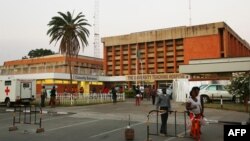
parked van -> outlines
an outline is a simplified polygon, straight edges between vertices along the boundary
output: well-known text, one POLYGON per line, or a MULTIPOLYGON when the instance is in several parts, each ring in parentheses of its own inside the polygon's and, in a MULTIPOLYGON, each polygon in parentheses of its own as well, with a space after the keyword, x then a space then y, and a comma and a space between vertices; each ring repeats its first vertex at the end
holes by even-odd
POLYGON ((35 99, 36 91, 36 82, 35 80, 17 79, 9 79, 7 80, 0 80, 0 101, 1 103, 5 103, 8 108, 9 106, 10 108, 11 104, 19 102, 22 103, 29 103, 35 99))

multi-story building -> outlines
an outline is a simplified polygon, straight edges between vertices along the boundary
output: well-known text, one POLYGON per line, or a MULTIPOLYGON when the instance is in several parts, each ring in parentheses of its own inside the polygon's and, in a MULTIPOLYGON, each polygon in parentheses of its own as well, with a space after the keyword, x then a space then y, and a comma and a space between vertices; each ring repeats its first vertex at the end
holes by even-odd
POLYGON ((80 87, 83 87, 85 92, 86 93, 90 92, 92 88, 98 89, 102 89, 103 82, 99 82, 98 77, 103 75, 103 61, 102 59, 84 56, 72 57, 71 59, 63 55, 55 54, 57 55, 53 55, 47 56, 34 58, 9 61, 4 62, 4 65, 0 67, 0 74, 2 78, 17 78, 22 79, 20 78, 31 79, 36 79, 37 87, 37 93, 39 93, 41 89, 42 85, 44 85, 48 88, 53 86, 57 86, 57 92, 62 93, 66 90, 72 89, 70 87, 69 63, 67 62, 71 61, 72 72, 73 76, 73 86, 74 91, 78 91, 80 87))
MULTIPOLYGON (((159 86, 168 83, 172 83, 172 79, 183 78, 187 78, 188 76, 180 73, 180 69, 183 72, 192 73, 191 77, 195 78, 204 77, 208 79, 212 77, 218 79, 226 79, 230 77, 231 73, 224 70, 216 71, 210 69, 209 71, 201 70, 197 66, 201 61, 202 66, 209 67, 212 62, 216 62, 216 66, 231 61, 240 65, 244 65, 249 58, 243 58, 250 56, 250 47, 248 43, 242 39, 224 22, 192 26, 185 26, 133 33, 126 35, 107 37, 101 38, 104 45, 104 59, 82 56, 70 59, 63 55, 54 55, 42 57, 10 61, 6 61, 3 66, 0 66, 0 78, 16 78, 37 79, 37 91, 39 94, 42 85, 49 87, 56 85, 59 93, 63 93, 65 89, 70 89, 70 79, 68 63, 71 59, 73 74, 73 88, 76 89, 83 87, 86 94, 94 88, 99 91, 103 87, 104 83, 110 87, 113 85, 154 85, 159 86), (229 59, 238 57, 242 58, 240 59, 229 59), (187 67, 191 71, 185 71, 187 67), (243 60, 244 62, 239 64, 239 62, 243 60), (206 65, 208 61, 210 64, 206 65)), ((243 70, 249 69, 244 66, 243 70)))
POLYGON ((153 84, 157 85, 163 81, 164 83, 168 80, 179 77, 179 65, 188 64, 190 60, 203 59, 216 59, 234 57, 239 57, 250 56, 250 47, 248 43, 239 37, 225 22, 214 23, 191 26, 184 26, 141 32, 137 32, 125 35, 107 37, 101 38, 104 45, 104 61, 103 66, 105 75, 112 76, 124 76, 128 75, 127 81, 129 81, 129 85, 134 84, 138 79, 143 81, 154 82, 153 84))

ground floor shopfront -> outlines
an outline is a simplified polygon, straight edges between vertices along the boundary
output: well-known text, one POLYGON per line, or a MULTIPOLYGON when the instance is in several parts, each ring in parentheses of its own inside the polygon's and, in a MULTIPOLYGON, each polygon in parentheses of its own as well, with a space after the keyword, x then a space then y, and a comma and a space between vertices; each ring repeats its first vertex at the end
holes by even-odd
MULTIPOLYGON (((173 94, 173 98, 175 101, 184 102, 186 99, 191 87, 194 86, 199 86, 203 84, 213 83, 215 80, 199 81, 190 81, 190 75, 178 73, 151 74, 136 75, 118 76, 97 76, 77 75, 73 75, 72 86, 70 83, 70 75, 63 73, 43 73, 39 74, 28 74, 5 76, 0 76, 0 80, 13 79, 36 79, 36 95, 40 95, 42 87, 44 85, 48 92, 54 86, 55 86, 58 94, 66 94, 71 92, 76 93, 80 93, 80 88, 82 87, 84 91, 84 94, 97 93, 102 93, 106 86, 109 90, 114 86, 119 89, 120 94, 124 89, 131 88, 134 86, 139 86, 143 87, 147 86, 159 88, 166 88, 171 85, 172 85, 173 94)), ((228 80, 225 81, 221 80, 217 80, 217 83, 228 83, 228 80)))
POLYGON ((48 90, 52 89, 53 86, 55 86, 58 94, 69 93, 70 91, 75 93, 79 93, 80 91, 81 86, 84 92, 85 93, 100 92, 103 88, 104 87, 104 83, 100 81, 98 81, 98 77, 96 76, 77 75, 73 75, 73 80, 71 85, 70 79, 70 75, 69 74, 61 73, 40 73, 38 74, 28 74, 12 75, 0 76, 0 80, 22 79, 31 79, 36 80, 36 93, 38 96, 41 92, 42 86, 46 86, 44 87, 48 90))
POLYGON ((69 74, 61 73, 40 73, 38 74, 25 74, 4 76, 0 76, 1 81, 2 80, 13 79, 35 79, 36 81, 36 94, 40 94, 43 85, 48 90, 49 90, 54 86, 55 86, 58 94, 68 93, 71 92, 78 93, 80 92, 80 88, 82 87, 84 91, 84 93, 88 94, 89 93, 102 93, 102 92, 105 86, 109 89, 114 86, 114 87, 118 87, 122 89, 123 90, 127 88, 131 88, 134 86, 156 86, 156 88, 160 88, 165 87, 169 84, 173 82, 173 80, 180 79, 188 79, 189 76, 184 74, 176 73, 154 74, 135 75, 119 76, 97 76, 77 75, 73 75, 73 80, 71 85, 70 79, 70 75, 69 74))
POLYGON ((84 81, 79 81, 73 80, 71 85, 71 83, 70 80, 58 79, 38 79, 40 80, 36 80, 36 89, 37 93, 41 92, 42 86, 46 86, 44 87, 48 90, 52 89, 53 86, 55 86, 58 94, 63 94, 72 92, 73 93, 80 93, 81 91, 84 93, 93 93, 95 89, 95 92, 100 92, 103 88, 103 82, 84 81), (83 90, 80 90, 81 89, 83 90))

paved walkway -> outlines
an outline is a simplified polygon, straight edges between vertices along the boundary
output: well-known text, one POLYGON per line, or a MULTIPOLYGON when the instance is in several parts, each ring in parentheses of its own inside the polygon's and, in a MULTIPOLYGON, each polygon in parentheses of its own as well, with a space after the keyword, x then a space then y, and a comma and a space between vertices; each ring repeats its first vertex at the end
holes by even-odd
MULTIPOLYGON (((48 106, 42 109, 48 113, 44 115, 44 121, 43 121, 46 132, 43 134, 21 134, 22 130, 10 134, 5 128, 10 126, 12 119, 8 117, 12 113, 4 113, 0 114, 3 118, 0 124, 7 127, 2 127, 1 140, 21 140, 28 137, 32 140, 41 140, 40 136, 49 141, 59 140, 66 141, 73 139, 68 137, 73 134, 76 139, 72 140, 82 140, 82 138, 86 138, 87 140, 96 141, 103 140, 101 141, 119 140, 124 139, 124 128, 127 127, 129 114, 131 118, 131 124, 135 131, 136 132, 135 141, 144 141, 146 137, 147 115, 150 110, 157 108, 145 99, 140 106, 135 106, 134 99, 128 99, 124 102, 119 102, 115 104, 111 103, 107 104, 92 105, 86 106, 61 107, 51 108, 48 106), (59 114, 68 114, 63 116, 53 114, 59 114), (10 122, 6 124, 5 120, 10 122)), ((242 122, 247 121, 249 117, 248 113, 230 111, 213 109, 205 109, 205 116, 212 123, 207 126, 202 126, 202 135, 201 140, 206 141, 219 141, 223 140, 223 124, 211 124, 215 121, 242 122)), ((173 140, 178 141, 192 141, 193 139, 188 136, 188 130, 185 137, 184 122, 184 113, 182 113, 185 109, 185 103, 180 103, 172 102, 172 110, 178 111, 176 114, 176 129, 175 126, 175 114, 173 113, 169 115, 168 126, 168 136, 166 137, 155 136, 149 135, 153 140, 162 141, 169 141, 173 140), (174 137, 176 131, 178 137, 174 137)), ((155 113, 150 116, 150 133, 156 133, 156 115, 155 113)))
MULTIPOLYGON (((129 115, 130 115, 132 121, 138 121, 142 122, 147 120, 147 115, 149 111, 156 109, 156 105, 152 105, 151 101, 147 101, 146 99, 143 100, 140 106, 135 106, 134 99, 128 99, 124 102, 119 102, 115 104, 111 103, 107 104, 103 104, 84 106, 62 107, 51 108, 49 107, 44 108, 45 111, 52 112, 58 112, 62 114, 66 112, 67 113, 76 113, 71 116, 78 117, 89 117, 93 118, 112 119, 127 120, 129 115)), ((216 109, 212 109, 206 108, 205 110, 205 114, 206 118, 212 122, 219 120, 217 121, 239 122, 244 122, 248 121, 249 117, 248 113, 232 111, 216 109)), ((172 102, 172 109, 173 111, 177 111, 176 116, 178 123, 181 124, 184 122, 184 118, 185 104, 183 103, 172 102)), ((172 113, 169 118, 169 123, 174 122, 174 113, 172 113)), ((152 118, 155 115, 157 114, 152 114, 152 118)))

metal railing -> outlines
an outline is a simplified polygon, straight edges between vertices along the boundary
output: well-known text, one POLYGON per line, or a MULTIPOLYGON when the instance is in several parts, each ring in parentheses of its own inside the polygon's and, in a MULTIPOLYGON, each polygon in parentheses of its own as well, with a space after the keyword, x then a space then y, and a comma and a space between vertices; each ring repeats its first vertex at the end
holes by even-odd
MULTIPOLYGON (((113 102, 112 94, 98 93, 85 94, 81 94, 77 93, 78 94, 58 94, 56 97, 56 105, 74 105, 91 104, 104 103, 113 102)), ((117 101, 125 101, 125 94, 123 93, 117 93, 117 101)), ((50 100, 49 96, 46 100, 46 102, 47 104, 50 100)), ((41 99, 36 99, 39 100, 41 99)))
POLYGON ((36 133, 44 132, 44 128, 42 128, 42 108, 34 105, 14 105, 13 120, 12 124, 13 126, 9 128, 9 131, 14 131, 18 129, 16 125, 17 124, 28 124, 32 125, 32 124, 40 126, 37 128, 36 133))
MULTIPOLYGON (((158 119, 160 114, 163 114, 164 112, 168 112, 170 117, 170 114, 174 116, 174 127, 173 125, 174 130, 173 134, 169 134, 166 136, 178 137, 178 132, 180 132, 177 126, 177 122, 181 122, 177 120, 177 113, 179 114, 179 117, 183 117, 179 119, 179 120, 183 118, 183 125, 180 126, 185 129, 181 129, 184 130, 184 136, 185 136, 188 134, 186 133, 187 129, 187 111, 178 112, 179 111, 172 111, 156 110, 152 110, 150 111, 149 112, 147 116, 147 141, 151 140, 150 139, 149 137, 150 135, 154 135, 158 136, 159 134, 159 121, 158 119), (153 114, 154 113, 156 113, 156 117, 153 118, 156 120, 155 124, 152 125, 156 126, 154 132, 155 133, 151 132, 150 131, 150 126, 149 122, 150 118, 153 114)), ((171 123, 166 123, 169 124, 171 123)), ((151 127, 152 129, 152 126, 151 127)))

